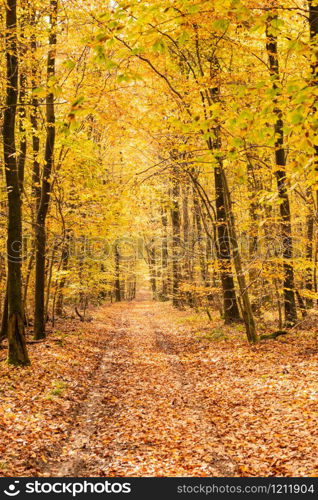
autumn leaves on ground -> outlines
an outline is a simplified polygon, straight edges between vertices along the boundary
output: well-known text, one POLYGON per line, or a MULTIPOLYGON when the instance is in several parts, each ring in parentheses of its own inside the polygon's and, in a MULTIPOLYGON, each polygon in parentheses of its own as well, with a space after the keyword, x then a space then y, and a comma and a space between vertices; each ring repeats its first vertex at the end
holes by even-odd
POLYGON ((1 475, 69 476, 315 476, 318 472, 316 431, 317 427, 317 341, 313 333, 305 334, 300 346, 297 334, 289 334, 287 338, 262 342, 251 348, 240 331, 224 325, 214 317, 212 324, 203 317, 189 311, 176 311, 169 305, 142 300, 128 303, 107 305, 92 312, 93 321, 85 324, 75 320, 63 321, 44 343, 31 346, 32 368, 3 370, 0 383, 2 405, 0 420, 1 475))
POLYGON ((317 476, 318 232, 318 0, 115 0, 8 0, 0 2, 0 220, 0 475, 63 476, 317 476))

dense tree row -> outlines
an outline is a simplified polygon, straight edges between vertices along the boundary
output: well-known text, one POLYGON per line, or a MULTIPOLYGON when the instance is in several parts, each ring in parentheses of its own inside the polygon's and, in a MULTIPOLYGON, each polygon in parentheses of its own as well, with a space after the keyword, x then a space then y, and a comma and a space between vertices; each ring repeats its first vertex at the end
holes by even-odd
POLYGON ((175 306, 203 309, 211 318, 211 310, 217 308, 226 323, 243 321, 249 342, 258 341, 257 323, 268 310, 275 316, 278 333, 292 327, 315 306, 317 298, 317 212, 318 138, 317 134, 318 6, 316 0, 283 1, 227 0, 213 2, 188 0, 140 2, 119 2, 106 6, 100 2, 49 0, 44 2, 7 0, 0 8, 3 28, 1 68, 3 172, 1 206, 2 219, 9 224, 1 230, 1 287, 2 339, 8 338, 10 364, 29 364, 24 327, 39 340, 45 337, 46 324, 73 308, 82 320, 89 303, 133 299, 146 271, 155 300, 172 300, 175 306))

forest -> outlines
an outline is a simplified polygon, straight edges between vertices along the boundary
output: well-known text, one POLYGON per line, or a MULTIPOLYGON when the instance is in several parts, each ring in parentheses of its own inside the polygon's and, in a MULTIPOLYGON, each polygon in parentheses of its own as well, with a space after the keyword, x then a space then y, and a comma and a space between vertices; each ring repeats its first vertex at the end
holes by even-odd
POLYGON ((2 0, 0 4, 1 35, 0 39, 1 153, 0 196, 0 476, 317 476, 317 455, 318 251, 318 0, 89 0, 2 0))

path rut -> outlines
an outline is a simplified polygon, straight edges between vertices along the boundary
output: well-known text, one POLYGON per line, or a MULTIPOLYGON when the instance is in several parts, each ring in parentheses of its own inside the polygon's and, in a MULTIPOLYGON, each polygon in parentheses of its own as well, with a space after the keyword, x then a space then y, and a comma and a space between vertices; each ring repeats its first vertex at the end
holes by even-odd
POLYGON ((236 475, 236 468, 224 451, 221 441, 216 446, 211 437, 215 432, 215 426, 196 391, 196 386, 199 382, 188 373, 181 349, 171 335, 172 329, 160 313, 160 304, 140 301, 113 307, 115 322, 114 332, 87 397, 78 414, 69 438, 56 463, 49 467, 48 475, 57 476, 230 476, 236 475))

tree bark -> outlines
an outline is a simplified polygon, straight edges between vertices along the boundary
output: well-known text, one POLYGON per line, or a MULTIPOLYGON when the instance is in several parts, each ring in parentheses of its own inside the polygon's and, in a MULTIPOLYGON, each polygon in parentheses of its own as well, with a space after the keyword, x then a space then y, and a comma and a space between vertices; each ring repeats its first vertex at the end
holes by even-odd
POLYGON ((171 212, 172 234, 172 302, 174 306, 179 308, 181 306, 180 287, 180 261, 179 263, 180 256, 178 250, 180 250, 180 228, 181 224, 179 203, 180 191, 179 181, 177 177, 177 170, 175 166, 173 166, 172 176, 171 205, 171 212))
MULTIPOLYGON (((32 195, 34 200, 35 214, 35 218, 38 211, 41 196, 40 173, 40 166, 38 157, 40 149, 40 141, 38 133, 38 112, 39 104, 38 99, 34 91, 37 87, 37 70, 35 57, 37 46, 36 38, 33 32, 31 36, 31 48, 32 64, 31 77, 32 95, 30 116, 32 131, 32 148, 33 160, 32 183, 32 195)), ((35 14, 33 10, 31 17, 31 27, 35 28, 35 14)))
POLYGON ((189 306, 193 308, 193 292, 190 288, 192 284, 193 280, 192 265, 192 243, 193 235, 190 231, 189 202, 189 184, 187 180, 184 187, 182 195, 182 200, 183 208, 182 212, 183 232, 184 263, 184 279, 187 283, 189 287, 185 295, 189 306))
POLYGON ((168 279, 168 234, 167 230, 168 226, 168 220, 166 208, 167 207, 163 206, 161 208, 162 237, 161 260, 161 265, 162 269, 161 276, 162 280, 161 287, 161 297, 160 297, 162 301, 168 301, 168 284, 169 286, 168 279))
MULTIPOLYGON (((312 45, 311 49, 313 53, 311 60, 312 86, 318 86, 318 3, 314 0, 308 0, 310 37, 311 45, 312 45)), ((308 238, 313 237, 314 231, 314 219, 310 220, 310 215, 308 216, 307 235, 307 259, 311 250, 312 253, 313 241, 310 242, 308 238)), ((316 276, 317 272, 316 265, 314 265, 314 275, 312 278, 312 272, 309 276, 310 269, 307 272, 306 286, 307 290, 312 290, 313 280, 314 282, 315 291, 317 291, 316 280, 316 276)), ((314 147, 314 167, 316 175, 316 183, 318 178, 318 146, 317 143, 314 147)), ((318 213, 318 190, 316 190, 316 208, 317 206, 316 220, 318 213)), ((313 300, 307 298, 307 306, 312 308, 313 300)), ((316 103, 313 107, 313 112, 317 112, 317 106, 316 103)))
POLYGON ((231 264, 231 257, 230 242, 227 217, 225 208, 224 189, 221 167, 217 165, 214 169, 214 173, 216 197, 217 231, 217 241, 216 248, 217 258, 219 263, 223 294, 223 313, 225 323, 230 324, 230 323, 240 321, 240 315, 235 292, 235 288, 231 264))
MULTIPOLYGON (((284 277, 283 281, 284 301, 285 327, 293 326, 297 320, 295 294, 294 271, 292 263, 293 255, 293 248, 290 204, 287 190, 286 167, 286 156, 284 146, 284 137, 282 112, 278 105, 276 96, 274 99, 274 112, 276 116, 276 122, 274 126, 275 138, 275 173, 277 184, 278 192, 281 202, 279 206, 280 212, 280 218, 281 234, 283 242, 283 259, 284 277)), ((273 89, 279 93, 279 67, 278 56, 277 37, 271 32, 271 22, 277 18, 276 14, 268 17, 266 28, 266 48, 268 56, 270 73, 273 89)))
MULTIPOLYGON (((57 316, 62 316, 63 312, 64 298, 64 289, 66 282, 66 278, 65 274, 64 274, 58 284, 58 287, 56 303, 55 312, 57 316)), ((66 273, 68 267, 69 259, 69 235, 66 230, 65 239, 62 249, 61 258, 61 268, 64 273, 66 273)))
POLYGON ((7 0, 6 7, 6 34, 5 38, 6 48, 6 105, 4 113, 3 134, 4 162, 8 195, 8 222, 7 245, 8 273, 8 323, 7 334, 9 346, 8 359, 9 364, 18 365, 28 365, 30 362, 27 351, 24 333, 24 319, 22 295, 22 278, 21 274, 22 254, 22 205, 16 154, 15 136, 16 114, 18 94, 18 74, 19 66, 17 54, 17 31, 16 0, 7 0))
MULTIPOLYGON (((20 140, 20 144, 18 160, 18 174, 21 192, 22 192, 24 183, 24 176, 27 148, 26 129, 25 125, 26 119, 26 111, 25 104, 26 98, 27 78, 25 68, 21 68, 21 64, 20 62, 19 73, 20 71, 19 80, 19 124, 20 140)), ((19 50, 19 58, 22 63, 25 53, 27 49, 25 37, 25 31, 27 20, 27 15, 22 6, 22 10, 20 26, 20 38, 21 40, 19 50)))
MULTIPOLYGON (((318 5, 316 0, 308 0, 309 17, 308 15, 310 33, 311 49, 313 53, 313 57, 311 57, 311 61, 312 85, 317 87, 318 83, 318 5)), ((314 166, 317 177, 318 177, 318 147, 317 143, 314 147, 314 166)), ((317 211, 318 209, 318 189, 316 192, 316 199, 317 211)), ((317 111, 317 107, 315 104, 313 111, 317 111)))
POLYGON ((120 255, 117 242, 116 244, 115 242, 114 254, 115 264, 115 279, 114 284, 115 298, 116 302, 120 302, 122 297, 121 296, 120 275, 120 255))
MULTIPOLYGON (((313 247, 314 225, 314 216, 312 207, 309 202, 309 213, 307 214, 306 229, 307 227, 306 242, 306 259, 309 264, 308 268, 306 269, 305 286, 306 289, 310 294, 313 290, 313 271, 312 267, 313 259, 313 247)), ((313 307, 313 299, 310 297, 306 297, 306 307, 309 308, 313 307)))
MULTIPOLYGON (((221 164, 217 160, 214 169, 214 173, 216 216, 217 231, 216 254, 220 269, 220 274, 222 286, 223 298, 223 315, 225 323, 229 324, 233 322, 239 322, 241 319, 235 291, 235 287, 231 262, 231 247, 225 202, 225 187, 223 183, 222 168, 221 164)), ((220 153, 222 145, 221 138, 221 131, 218 123, 213 127, 214 139, 208 139, 207 143, 210 150, 220 153)), ((208 102, 215 102, 219 100, 219 87, 214 87, 209 90, 208 102)), ((218 59, 211 57, 211 77, 215 71, 214 65, 218 69, 218 59)))
POLYGON ((250 301, 248 288, 246 282, 240 254, 238 241, 236 233, 234 215, 232 209, 231 197, 227 181, 223 167, 224 166, 220 163, 221 174, 223 178, 224 194, 225 207, 227 214, 228 224, 232 245, 234 266, 235 264, 236 275, 240 292, 240 296, 242 300, 242 314, 248 340, 250 343, 254 343, 258 341, 258 337, 256 332, 256 328, 254 318, 250 301))
POLYGON ((1 325, 0 338, 0 342, 7 337, 8 331, 8 285, 6 285, 3 308, 2 315, 1 325))
POLYGON ((207 282, 207 267, 205 257, 205 253, 203 243, 203 233, 201 221, 200 203, 198 197, 197 193, 195 189, 193 189, 193 206, 195 221, 196 228, 196 232, 195 243, 197 243, 198 253, 199 264, 202 283, 206 286, 207 282))
POLYGON ((150 277, 150 281, 152 293, 153 300, 157 300, 157 276, 156 255, 156 249, 152 246, 153 242, 154 241, 150 240, 149 244, 146 245, 147 257, 148 264, 150 277))
MULTIPOLYGON (((37 213, 35 233, 36 249, 35 291, 34 333, 34 339, 40 339, 45 338, 45 270, 46 248, 46 229, 45 225, 50 201, 51 189, 51 177, 54 159, 55 131, 55 120, 54 97, 53 91, 49 89, 46 99, 46 114, 47 130, 41 191, 41 197, 37 213)), ((51 10, 50 15, 50 21, 51 27, 49 39, 49 50, 47 64, 47 75, 48 85, 52 84, 52 79, 55 75, 55 71, 56 29, 58 4, 57 0, 51 0, 50 5, 51 10)))

